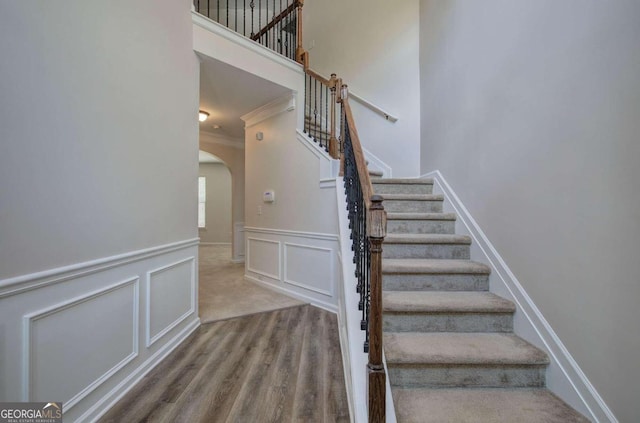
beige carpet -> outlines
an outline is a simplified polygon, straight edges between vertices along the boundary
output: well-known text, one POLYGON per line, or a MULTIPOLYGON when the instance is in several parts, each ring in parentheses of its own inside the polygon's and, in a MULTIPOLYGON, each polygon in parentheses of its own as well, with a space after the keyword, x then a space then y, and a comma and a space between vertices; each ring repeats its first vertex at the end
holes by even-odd
POLYGON ((244 264, 235 264, 231 262, 231 246, 201 245, 199 249, 199 310, 201 321, 204 323, 257 313, 306 304, 303 302, 261 287, 244 280, 244 264))

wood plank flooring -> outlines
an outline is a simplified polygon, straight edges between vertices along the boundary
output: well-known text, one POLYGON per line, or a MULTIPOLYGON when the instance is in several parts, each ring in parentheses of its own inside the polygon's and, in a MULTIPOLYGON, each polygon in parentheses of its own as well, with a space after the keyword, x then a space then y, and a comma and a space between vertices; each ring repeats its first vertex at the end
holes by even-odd
POLYGON ((203 325, 100 419, 100 423, 143 422, 260 422, 349 422, 349 415, 339 343, 336 315, 309 305, 304 305, 276 311, 256 314, 203 325))

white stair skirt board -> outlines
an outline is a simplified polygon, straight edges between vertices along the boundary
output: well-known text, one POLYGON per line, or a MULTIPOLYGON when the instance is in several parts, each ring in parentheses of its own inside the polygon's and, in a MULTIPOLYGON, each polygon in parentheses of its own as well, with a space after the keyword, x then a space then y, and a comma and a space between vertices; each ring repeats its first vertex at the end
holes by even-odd
POLYGON ((336 177, 338 176, 340 169, 340 161, 334 159, 317 143, 302 131, 298 129, 297 132, 297 140, 316 156, 319 162, 319 184, 320 188, 332 188, 336 187, 336 177))
MULTIPOLYGON (((340 300, 339 319, 344 322, 344 332, 340 332, 341 349, 344 363, 349 363, 349 367, 345 372, 345 380, 352 419, 357 423, 364 423, 368 421, 367 378, 366 366, 368 361, 368 356, 363 350, 365 338, 365 332, 360 329, 360 312, 358 308, 359 296, 356 292, 355 265, 352 260, 353 254, 351 247, 350 234, 343 177, 339 177, 336 181, 337 202, 340 233, 340 260, 342 283, 339 289, 340 300)), ((395 411, 388 376, 386 382, 386 423, 396 423, 395 411)))
POLYGON ((548 354, 551 361, 547 371, 547 387, 570 405, 595 422, 618 422, 615 417, 568 351, 500 255, 440 172, 437 170, 420 176, 423 178, 434 178, 434 193, 444 194, 444 212, 456 212, 461 225, 456 233, 469 235, 473 240, 471 252, 472 259, 487 264, 491 269, 491 291, 515 302, 517 306, 517 310, 514 321, 514 332, 529 342, 542 349, 548 354))
POLYGON ((392 178, 392 168, 387 164, 368 150, 363 147, 363 152, 365 156, 365 159, 368 163, 368 169, 376 171, 381 171, 383 174, 382 178, 392 178))

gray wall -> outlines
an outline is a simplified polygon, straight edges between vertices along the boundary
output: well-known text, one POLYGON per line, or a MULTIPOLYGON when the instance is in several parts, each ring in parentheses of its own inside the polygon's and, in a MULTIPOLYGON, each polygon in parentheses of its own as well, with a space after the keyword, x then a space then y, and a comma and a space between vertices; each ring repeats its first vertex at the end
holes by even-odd
POLYGON ((200 242, 223 243, 231 243, 232 237, 232 223, 231 218, 232 212, 231 197, 231 190, 232 186, 231 175, 228 168, 222 163, 217 164, 213 163, 201 163, 199 166, 199 177, 206 177, 206 222, 206 227, 199 229, 200 242))
POLYGON ((198 107, 198 61, 194 55, 189 0, 90 2, 79 0, 64 1, 64 8, 57 1, 0 1, 0 138, 2 145, 0 158, 0 279, 197 237, 196 213, 198 129, 196 117, 198 107))
POLYGON ((481 226, 587 376, 621 422, 640 421, 637 384, 640 377, 637 355, 640 348, 640 295, 638 247, 640 236, 640 165, 640 3, 636 1, 491 1, 475 2, 422 0, 420 46, 421 91, 421 172, 439 169, 481 226))

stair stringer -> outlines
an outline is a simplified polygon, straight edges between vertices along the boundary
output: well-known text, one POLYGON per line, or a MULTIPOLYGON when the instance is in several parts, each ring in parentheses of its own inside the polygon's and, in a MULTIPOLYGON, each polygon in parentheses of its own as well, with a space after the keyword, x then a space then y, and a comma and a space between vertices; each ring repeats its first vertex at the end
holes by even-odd
MULTIPOLYGON (((343 177, 338 177, 336 181, 337 209, 339 224, 339 261, 341 273, 341 283, 338 290, 338 315, 340 342, 344 368, 345 382, 352 422, 359 423, 364 423, 368 421, 367 401, 367 376, 366 367, 368 359, 367 354, 363 352, 365 334, 360 327, 360 311, 358 311, 359 294, 356 293, 355 265, 352 260, 353 256, 352 252, 344 182, 343 177)), ((396 423, 396 416, 388 376, 386 382, 386 423, 396 423)))
POLYGON ((471 259, 486 264, 491 268, 490 291, 516 303, 516 312, 514 316, 514 333, 546 352, 550 360, 546 377, 547 388, 578 411, 598 423, 610 422, 617 423, 618 421, 561 341, 488 238, 438 169, 422 175, 421 178, 433 178, 434 182, 433 192, 444 195, 444 212, 456 212, 457 218, 456 233, 472 237, 471 252, 471 259))

